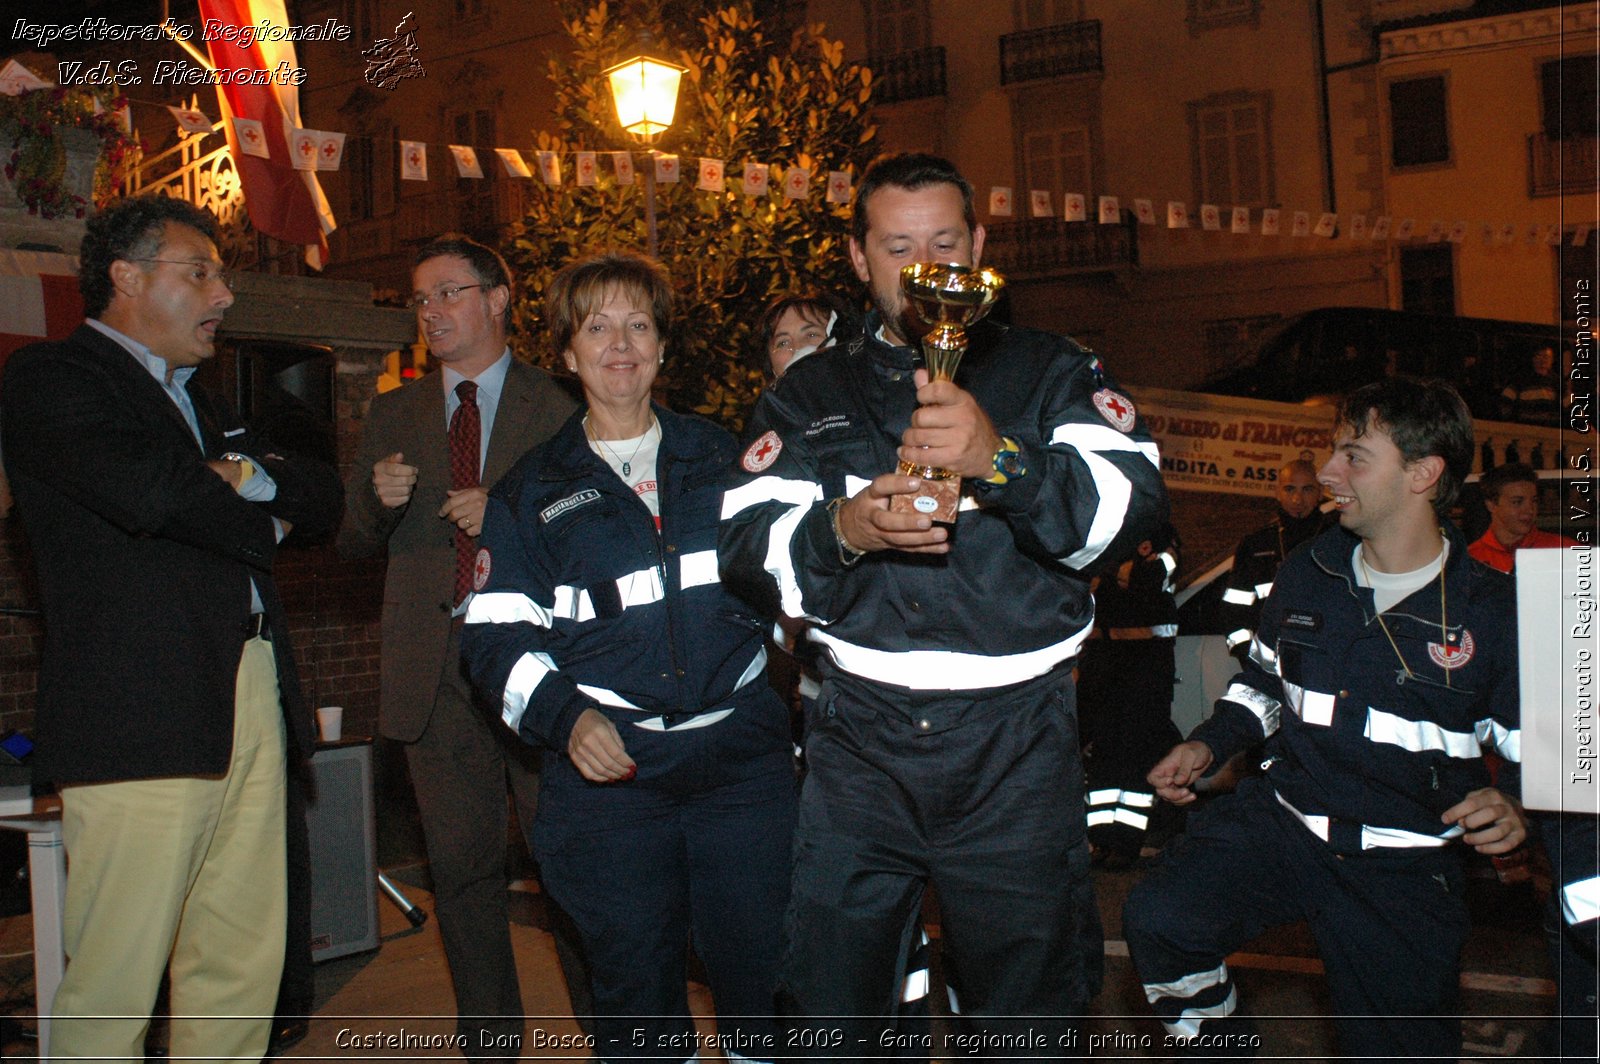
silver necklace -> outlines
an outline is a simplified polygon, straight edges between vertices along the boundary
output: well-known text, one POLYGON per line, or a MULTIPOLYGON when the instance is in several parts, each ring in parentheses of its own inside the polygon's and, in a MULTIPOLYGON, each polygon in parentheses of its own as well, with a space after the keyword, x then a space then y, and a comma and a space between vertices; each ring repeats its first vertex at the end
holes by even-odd
POLYGON ((600 439, 594 431, 587 414, 583 417, 586 432, 593 443, 597 444, 616 461, 620 463, 622 477, 631 477, 631 464, 651 435, 653 430, 659 429, 659 422, 652 416, 652 424, 642 436, 626 460, 622 459, 604 440, 600 439))

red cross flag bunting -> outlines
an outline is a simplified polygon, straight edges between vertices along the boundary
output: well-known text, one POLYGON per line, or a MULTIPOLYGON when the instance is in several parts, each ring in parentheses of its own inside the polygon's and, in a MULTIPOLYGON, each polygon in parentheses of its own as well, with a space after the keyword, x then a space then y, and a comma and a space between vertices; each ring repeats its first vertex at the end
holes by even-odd
POLYGON ((1281 214, 1280 208, 1267 208, 1262 211, 1261 232, 1263 236, 1280 236, 1281 214))
POLYGON ((845 171, 831 171, 829 174, 826 198, 828 203, 843 204, 850 201, 852 189, 850 175, 845 171))
POLYGON ((236 135, 240 152, 245 155, 265 159, 270 158, 270 150, 265 135, 262 124, 259 120, 235 117, 232 122, 236 135))
POLYGON ((807 199, 809 195, 810 176, 810 169, 796 166, 791 166, 786 172, 784 182, 784 189, 786 198, 793 200, 807 199))
POLYGON ((589 151, 577 152, 575 158, 576 182, 579 187, 592 187, 596 184, 597 168, 596 153, 589 151))
POLYGON ((1186 228, 1190 226, 1186 205, 1177 201, 1169 201, 1167 207, 1167 228, 1186 228))
POLYGON ((425 143, 418 141, 401 140, 401 179, 406 180, 427 181, 427 157, 425 143))
POLYGON ((1069 192, 1064 195, 1064 219, 1069 222, 1080 222, 1086 220, 1086 202, 1083 193, 1069 192))
POLYGON ((476 156, 476 152, 472 147, 452 144, 447 146, 448 150, 453 158, 460 178, 483 179, 484 175, 476 156))
POLYGON ((989 211, 991 215, 1008 217, 1012 215, 1012 188, 997 186, 991 188, 989 211))
POLYGON ((319 140, 319 153, 317 170, 336 171, 341 167, 346 134, 341 132, 322 131, 319 140))
POLYGON ((292 132, 291 139, 292 162, 295 170, 315 170, 320 147, 320 132, 315 130, 297 129, 292 132))
POLYGON ((512 148, 495 148, 494 150, 508 176, 517 178, 530 179, 532 175, 531 171, 518 151, 512 148))
POLYGON ((1101 224, 1118 224, 1121 219, 1120 202, 1118 196, 1103 195, 1098 198, 1098 219, 1101 224))
POLYGON ((658 183, 678 183, 680 176, 679 156, 675 155, 660 154, 655 156, 655 178, 658 183))
POLYGON ((701 190, 716 192, 721 192, 725 190, 725 170, 723 161, 718 159, 701 158, 697 188, 701 190))

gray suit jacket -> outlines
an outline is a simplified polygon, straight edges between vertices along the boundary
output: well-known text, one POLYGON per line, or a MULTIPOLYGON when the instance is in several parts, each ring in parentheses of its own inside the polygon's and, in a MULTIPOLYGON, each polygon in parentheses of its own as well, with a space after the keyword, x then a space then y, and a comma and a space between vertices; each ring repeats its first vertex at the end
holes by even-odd
MULTIPOLYGON (((346 488, 347 506, 337 542, 340 555, 352 558, 388 554, 381 628, 380 734, 409 743, 420 737, 428 722, 442 674, 450 627, 456 554, 452 526, 437 516, 450 484, 444 393, 438 369, 417 381, 373 399, 346 488), (399 451, 419 472, 412 499, 406 506, 389 510, 378 501, 371 484, 374 463, 399 451)), ((577 406, 543 371, 513 359, 495 417, 482 482, 490 487, 529 449, 553 435, 577 406)))

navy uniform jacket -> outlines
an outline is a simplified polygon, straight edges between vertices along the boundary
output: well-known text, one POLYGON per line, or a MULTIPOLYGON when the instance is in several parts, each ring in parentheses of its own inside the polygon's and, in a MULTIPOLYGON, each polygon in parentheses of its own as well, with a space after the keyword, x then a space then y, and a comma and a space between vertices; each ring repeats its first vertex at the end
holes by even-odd
POLYGON ((572 726, 585 708, 598 708, 613 719, 673 727, 703 713, 736 707, 743 701, 776 701, 764 679, 763 625, 718 582, 716 538, 721 491, 736 450, 732 436, 706 421, 653 407, 662 429, 657 461, 660 532, 646 506, 588 446, 580 411, 553 438, 528 453, 489 494, 475 586, 462 638, 463 658, 476 685, 499 697, 503 720, 526 740, 564 753, 572 726))
POLYGON ((6 466, 37 569, 45 624, 36 715, 35 778, 65 783, 213 774, 227 770, 232 749, 235 683, 251 607, 250 582, 258 587, 271 627, 290 750, 308 756, 314 741, 271 572, 276 547, 273 515, 291 522, 296 532, 314 536, 330 531, 339 518, 341 489, 332 466, 280 453, 191 383, 188 388, 204 442, 202 450, 179 409, 149 372, 116 341, 85 324, 65 341, 32 345, 10 357, 0 392, 6 466), (234 450, 258 462, 278 485, 273 501, 247 502, 204 463, 234 450))
POLYGON ((1335 526, 1285 562, 1267 601, 1248 664, 1189 738, 1207 743, 1219 762, 1266 738, 1270 762, 1266 777, 1281 802, 1340 852, 1441 846, 1462 833, 1460 827, 1445 828, 1438 817, 1472 791, 1491 785, 1481 748, 1490 745, 1507 760, 1498 786, 1511 795, 1519 791, 1520 734, 1515 601, 1510 578, 1470 558, 1460 532, 1446 524, 1449 552, 1444 573, 1444 612, 1439 579, 1430 582, 1383 614, 1388 636, 1374 614, 1372 589, 1357 586, 1351 558, 1358 537, 1335 526))
POLYGON ((1065 337, 985 321, 968 330, 970 344, 955 381, 974 396, 1000 434, 1018 441, 1027 474, 999 488, 967 482, 949 554, 929 557, 884 549, 845 565, 824 503, 859 492, 873 477, 897 469, 895 450, 915 408, 914 351, 874 340, 876 313, 853 342, 807 356, 762 396, 753 413, 738 473, 725 498, 721 550, 724 580, 762 609, 813 622, 810 635, 841 670, 874 683, 921 691, 978 690, 1013 685, 1044 674, 1073 658, 1093 623, 1089 578, 1098 567, 1126 556, 1165 519, 1167 503, 1155 444, 1126 396, 1114 390, 1095 357, 1065 337))
POLYGON ((1263 603, 1271 592, 1277 571, 1292 551, 1328 527, 1327 517, 1317 511, 1299 520, 1290 517, 1280 508, 1271 523, 1245 536, 1237 547, 1222 599, 1222 610, 1228 650, 1242 659, 1254 637, 1263 603))

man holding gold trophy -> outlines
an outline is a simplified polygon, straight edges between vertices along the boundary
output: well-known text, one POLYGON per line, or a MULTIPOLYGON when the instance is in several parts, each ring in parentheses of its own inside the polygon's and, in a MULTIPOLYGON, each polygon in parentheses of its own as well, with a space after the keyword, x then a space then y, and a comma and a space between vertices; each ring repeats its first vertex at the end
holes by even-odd
POLYGON ((807 621, 823 653, 824 681, 808 734, 780 1006, 791 1015, 807 1055, 872 1056, 895 1011, 899 968, 913 945, 922 895, 931 882, 940 899, 945 972, 960 1005, 964 1048, 999 1058, 1075 1048, 1075 1021, 1100 987, 1103 944, 1090 878, 1072 667, 1094 615, 1088 580, 1098 568, 1128 555, 1167 515, 1156 447, 1127 396, 1115 389, 1097 358, 1068 338, 982 320, 1004 281, 979 265, 985 233, 974 217, 971 185, 945 160, 926 154, 881 157, 866 171, 857 194, 850 257, 874 304, 860 334, 804 359, 764 394, 753 413, 736 477, 725 496, 720 549, 722 579, 765 611, 807 621))

